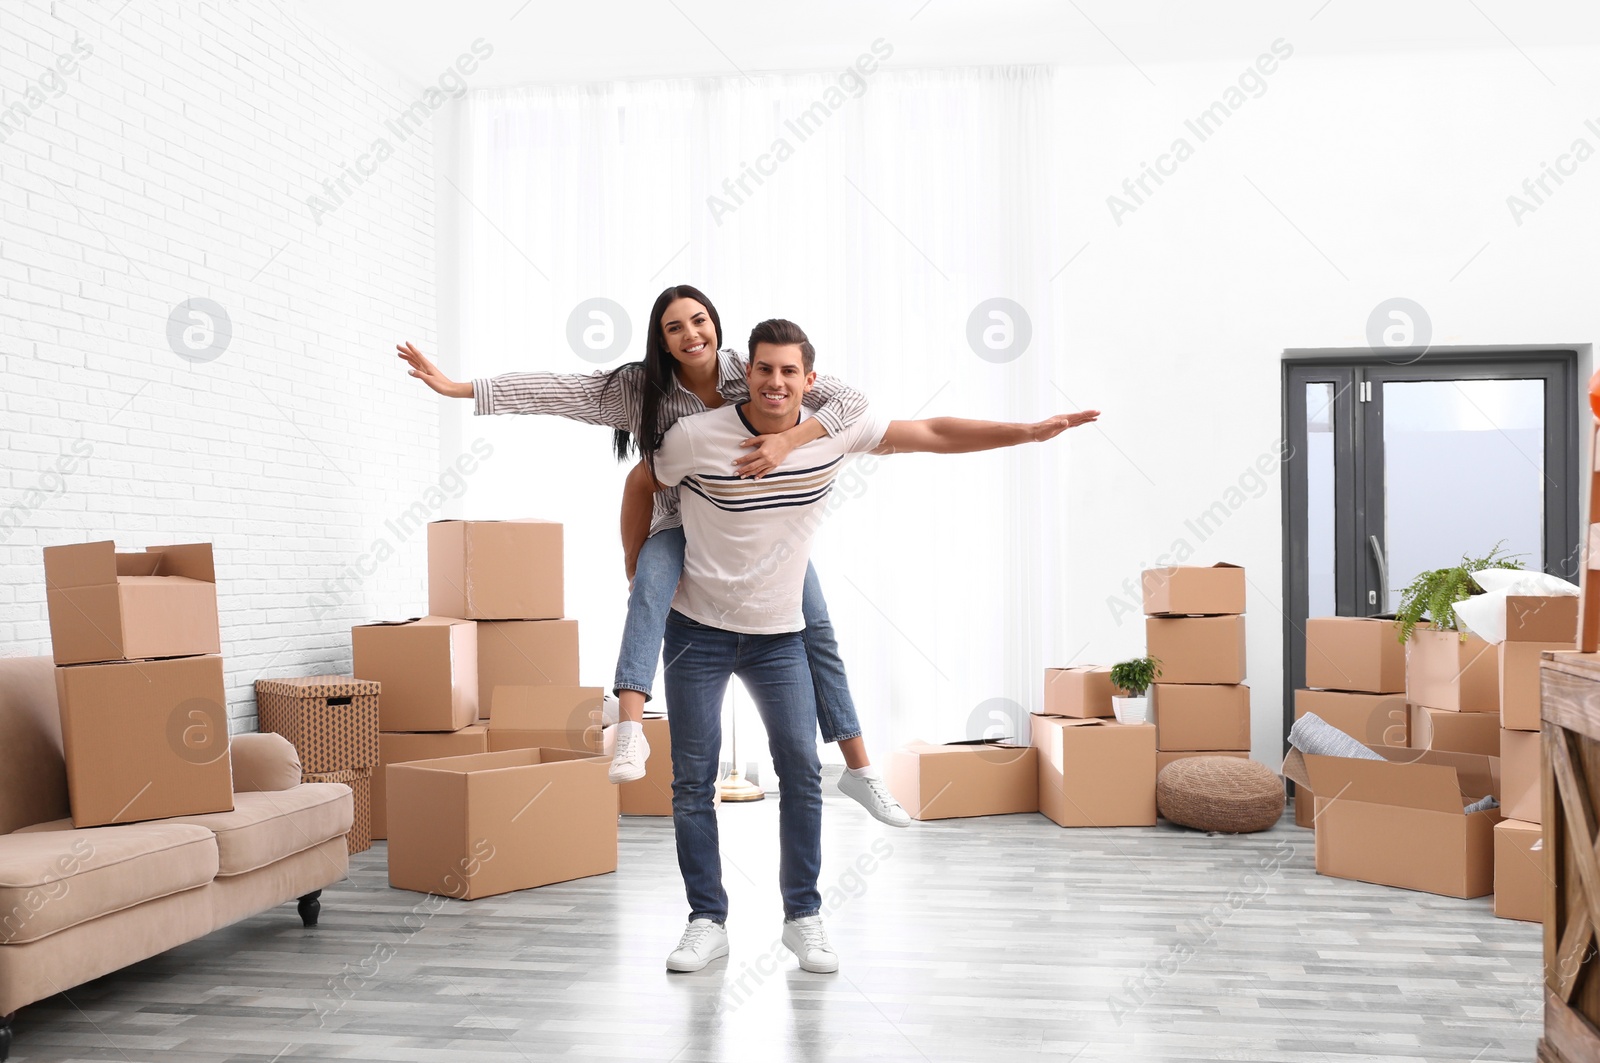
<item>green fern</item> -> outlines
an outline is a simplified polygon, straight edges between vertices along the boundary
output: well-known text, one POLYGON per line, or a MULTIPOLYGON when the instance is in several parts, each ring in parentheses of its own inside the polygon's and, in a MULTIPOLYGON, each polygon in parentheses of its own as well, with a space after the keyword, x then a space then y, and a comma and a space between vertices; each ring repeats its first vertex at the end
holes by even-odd
POLYGON ((1399 609, 1396 615, 1400 623, 1399 639, 1402 643, 1408 641, 1416 625, 1426 618, 1434 629, 1458 629, 1454 608, 1455 604, 1481 592, 1470 574, 1488 568, 1524 569, 1520 556, 1502 554, 1503 539, 1486 555, 1480 558, 1463 557, 1459 566, 1422 572, 1402 591, 1399 609))

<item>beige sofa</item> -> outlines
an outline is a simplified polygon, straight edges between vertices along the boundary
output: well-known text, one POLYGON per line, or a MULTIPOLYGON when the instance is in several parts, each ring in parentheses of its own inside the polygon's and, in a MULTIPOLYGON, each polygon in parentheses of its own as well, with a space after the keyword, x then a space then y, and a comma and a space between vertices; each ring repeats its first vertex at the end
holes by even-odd
POLYGON ((72 828, 51 658, 0 658, 0 921, 0 1062, 9 1054, 15 1010, 298 897, 305 926, 316 925, 320 890, 347 877, 347 834, 352 824, 353 802, 350 787, 336 783, 303 784, 295 748, 277 734, 236 735, 231 742, 235 811, 99 828, 72 828))

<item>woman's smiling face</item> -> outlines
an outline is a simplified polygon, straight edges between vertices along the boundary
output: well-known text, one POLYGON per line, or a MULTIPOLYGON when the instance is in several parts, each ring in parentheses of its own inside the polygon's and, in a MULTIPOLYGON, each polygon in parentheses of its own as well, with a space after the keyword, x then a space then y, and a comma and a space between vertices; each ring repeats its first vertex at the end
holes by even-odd
POLYGON ((684 367, 699 367, 716 359, 719 337, 706 307, 696 300, 684 297, 670 303, 662 315, 660 323, 667 351, 684 367))

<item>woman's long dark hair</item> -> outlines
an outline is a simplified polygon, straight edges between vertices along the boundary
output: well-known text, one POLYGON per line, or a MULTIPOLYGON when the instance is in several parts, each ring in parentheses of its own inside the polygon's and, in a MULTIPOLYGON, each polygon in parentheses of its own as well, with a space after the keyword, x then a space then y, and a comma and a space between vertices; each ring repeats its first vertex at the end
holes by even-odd
POLYGON ((636 436, 620 429, 614 431, 614 449, 619 462, 627 462, 635 451, 653 466, 653 457, 660 445, 665 431, 660 426, 660 402, 673 385, 673 376, 679 362, 668 349, 661 321, 667 307, 678 298, 689 298, 704 306, 716 331, 714 351, 720 349, 723 333, 719 315, 713 303, 697 288, 685 284, 666 288, 657 298, 651 310, 643 360, 625 364, 612 371, 607 378, 606 390, 619 385, 619 375, 629 372, 642 372, 641 403, 636 436))

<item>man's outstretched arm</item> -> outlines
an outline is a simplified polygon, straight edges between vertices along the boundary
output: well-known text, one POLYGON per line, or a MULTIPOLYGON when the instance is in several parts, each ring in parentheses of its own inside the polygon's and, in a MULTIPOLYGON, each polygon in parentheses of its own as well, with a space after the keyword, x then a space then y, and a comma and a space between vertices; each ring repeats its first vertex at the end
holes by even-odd
POLYGON ((909 453, 965 453, 996 449, 1051 439, 1070 428, 1095 421, 1100 411, 1092 410, 1060 415, 1036 423, 1013 423, 941 417, 910 421, 891 421, 876 454, 909 453))

